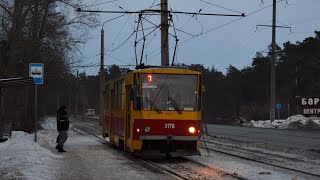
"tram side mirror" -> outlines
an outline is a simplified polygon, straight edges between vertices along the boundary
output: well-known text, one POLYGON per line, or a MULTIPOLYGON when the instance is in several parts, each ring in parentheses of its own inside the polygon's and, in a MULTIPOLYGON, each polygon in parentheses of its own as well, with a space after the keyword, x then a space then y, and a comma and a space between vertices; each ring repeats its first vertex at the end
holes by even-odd
POLYGON ((206 88, 204 84, 201 85, 201 90, 202 92, 206 92, 206 88))

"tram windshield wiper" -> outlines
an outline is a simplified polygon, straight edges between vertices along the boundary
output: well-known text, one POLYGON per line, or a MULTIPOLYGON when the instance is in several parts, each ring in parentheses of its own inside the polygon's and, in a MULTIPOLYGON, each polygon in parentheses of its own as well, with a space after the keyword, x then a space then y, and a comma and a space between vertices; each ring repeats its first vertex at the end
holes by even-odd
POLYGON ((173 106, 176 111, 180 114, 182 114, 182 112, 179 108, 179 104, 178 106, 177 103, 172 99, 174 98, 169 97, 169 100, 170 102, 173 106))
POLYGON ((146 96, 146 101, 150 104, 151 108, 151 110, 153 106, 154 108, 157 112, 157 113, 162 114, 162 111, 154 104, 156 103, 152 103, 150 99, 147 97, 146 96))
MULTIPOLYGON (((168 78, 168 74, 167 73, 165 81, 163 82, 158 92, 157 93, 156 97, 154 99, 152 103, 150 99, 150 102, 151 104, 155 104, 156 101, 159 95, 162 90, 162 89, 166 83, 166 82, 168 78)), ((160 110, 159 111, 162 113, 160 110)))

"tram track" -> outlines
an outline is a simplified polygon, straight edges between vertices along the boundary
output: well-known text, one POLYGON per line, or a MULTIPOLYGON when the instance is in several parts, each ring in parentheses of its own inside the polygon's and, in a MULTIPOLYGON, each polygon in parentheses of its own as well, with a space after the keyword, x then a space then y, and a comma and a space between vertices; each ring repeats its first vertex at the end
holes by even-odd
POLYGON ((276 154, 267 153, 256 150, 252 150, 240 147, 242 146, 223 144, 225 143, 214 142, 206 140, 201 143, 200 147, 207 150, 230 156, 236 157, 242 159, 259 163, 287 170, 304 174, 319 178, 320 178, 319 170, 320 168, 320 164, 315 162, 305 161, 304 160, 291 157, 286 157, 276 154), (308 171, 300 169, 306 165, 310 166, 310 163, 312 163, 312 169, 308 171), (206 142, 206 146, 202 145, 206 142))
MULTIPOLYGON (((210 141, 206 140, 207 147, 200 145, 201 148, 205 149, 219 153, 239 158, 246 160, 271 166, 291 171, 308 175, 315 177, 320 178, 320 174, 316 173, 318 168, 320 164, 315 163, 315 168, 311 172, 299 169, 297 169, 303 167, 303 163, 310 163, 303 160, 290 157, 285 157, 275 154, 266 153, 256 150, 245 149, 240 146, 236 145, 230 145, 222 143, 210 141), (294 166, 298 163, 301 165, 297 167, 294 166)), ((181 179, 212 179, 208 177, 203 177, 203 175, 197 171, 193 171, 192 169, 200 169, 204 172, 210 172, 214 171, 216 176, 224 176, 230 179, 246 179, 235 174, 231 174, 218 169, 203 164, 188 158, 175 158, 173 159, 156 161, 139 159, 141 161, 148 164, 158 168, 181 179), (191 161, 193 165, 190 165, 191 161)), ((80 121, 71 122, 77 128, 105 142, 110 143, 98 135, 101 131, 99 128, 87 121, 82 122, 80 121)))
POLYGON ((177 158, 173 158, 164 160, 142 160, 144 161, 163 170, 180 178, 185 180, 198 179, 239 179, 243 180, 247 179, 236 174, 232 174, 224 171, 217 168, 212 167, 187 158, 181 157, 177 158))
MULTIPOLYGON (((181 157, 177 158, 165 159, 153 159, 151 160, 134 157, 132 155, 132 160, 136 162, 139 161, 139 164, 150 167, 151 166, 172 175, 180 179, 188 180, 195 179, 239 179, 243 180, 246 178, 241 177, 236 174, 232 174, 224 171, 220 169, 209 166, 187 158, 181 157)), ((101 137, 96 134, 100 129, 94 126, 95 125, 90 125, 90 123, 78 121, 71 121, 71 124, 76 128, 84 132, 97 138, 110 145, 109 141, 108 141, 101 137)))

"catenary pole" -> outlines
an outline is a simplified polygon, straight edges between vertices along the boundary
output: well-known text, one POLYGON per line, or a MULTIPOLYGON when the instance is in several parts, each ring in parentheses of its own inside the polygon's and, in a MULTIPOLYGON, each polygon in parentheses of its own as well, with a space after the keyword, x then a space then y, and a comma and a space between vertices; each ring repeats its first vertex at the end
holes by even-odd
POLYGON ((101 34, 101 56, 100 60, 101 58, 100 67, 100 99, 99 97, 100 101, 100 125, 103 119, 103 87, 104 75, 103 71, 104 73, 104 32, 103 27, 102 25, 101 34))
POLYGON ((275 71, 276 53, 276 0, 273 0, 273 12, 272 29, 272 48, 271 65, 271 74, 270 99, 270 119, 272 123, 275 119, 275 71))
POLYGON ((161 0, 161 66, 168 66, 169 64, 169 45, 168 27, 168 0, 161 0))
POLYGON ((276 4, 277 4, 276 0, 273 0, 273 12, 272 25, 258 25, 256 26, 272 27, 272 40, 271 47, 272 45, 270 61, 271 62, 270 69, 270 119, 272 123, 275 119, 275 113, 276 115, 275 108, 276 101, 275 88, 275 81, 276 75, 275 75, 276 55, 276 28, 289 28, 291 32, 291 27, 285 26, 277 26, 276 23, 276 4))

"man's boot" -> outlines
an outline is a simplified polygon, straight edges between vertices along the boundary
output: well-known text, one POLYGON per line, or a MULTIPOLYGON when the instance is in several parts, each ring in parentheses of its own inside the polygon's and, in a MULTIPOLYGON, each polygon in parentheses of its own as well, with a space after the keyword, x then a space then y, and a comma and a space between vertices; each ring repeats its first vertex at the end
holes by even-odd
POLYGON ((58 151, 59 152, 67 152, 65 151, 64 151, 62 146, 61 145, 57 145, 56 148, 58 151))
MULTIPOLYGON (((61 152, 66 152, 63 148, 63 146, 61 146, 61 152)), ((60 151, 59 150, 59 152, 60 152, 60 151)))

